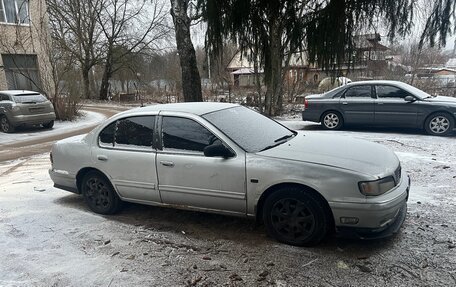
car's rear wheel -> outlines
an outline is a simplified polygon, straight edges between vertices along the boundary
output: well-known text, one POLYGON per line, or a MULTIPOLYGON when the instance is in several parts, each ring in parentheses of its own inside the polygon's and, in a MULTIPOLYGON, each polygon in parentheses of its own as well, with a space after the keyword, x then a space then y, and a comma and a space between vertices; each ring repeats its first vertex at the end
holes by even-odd
POLYGON ((86 202, 91 210, 97 213, 102 214, 113 214, 117 212, 121 209, 122 205, 122 201, 118 196, 111 184, 104 175, 96 171, 90 171, 84 176, 82 184, 82 193, 86 202))
POLYGON ((342 128, 343 124, 343 119, 341 115, 337 112, 332 111, 328 111, 323 114, 321 122, 323 128, 330 130, 338 130, 342 128))
POLYGON ((301 246, 309 246, 317 244, 323 239, 328 232, 330 224, 330 218, 321 199, 311 192, 307 192, 303 188, 290 186, 278 190, 266 199, 263 211, 263 218, 268 234, 281 242, 292 245, 301 246))
POLYGON ((445 136, 449 135, 452 131, 454 127, 454 119, 449 114, 443 113, 434 113, 426 119, 425 124, 425 129, 428 134, 432 135, 441 136, 445 136))
POLYGON ((52 121, 42 124, 43 128, 48 129, 52 129, 54 125, 54 120, 52 120, 52 121))
POLYGON ((1 131, 5 133, 9 133, 14 132, 14 127, 9 121, 6 116, 4 116, 4 115, 0 117, 0 127, 1 131))

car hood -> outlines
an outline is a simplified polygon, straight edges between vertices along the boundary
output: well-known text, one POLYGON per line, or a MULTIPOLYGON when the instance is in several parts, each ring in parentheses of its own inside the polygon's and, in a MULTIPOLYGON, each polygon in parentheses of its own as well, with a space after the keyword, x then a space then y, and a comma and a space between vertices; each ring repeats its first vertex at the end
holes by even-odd
POLYGON ((276 147, 257 153, 258 154, 264 156, 289 160, 298 161, 330 166, 350 170, 379 178, 392 174, 399 165, 399 161, 396 155, 385 146, 367 141, 344 136, 327 135, 307 133, 305 134, 299 132, 293 139, 276 147))
POLYGON ((440 102, 451 103, 456 104, 456 98, 452 97, 442 96, 436 96, 436 97, 424 99, 427 101, 432 102, 440 102))

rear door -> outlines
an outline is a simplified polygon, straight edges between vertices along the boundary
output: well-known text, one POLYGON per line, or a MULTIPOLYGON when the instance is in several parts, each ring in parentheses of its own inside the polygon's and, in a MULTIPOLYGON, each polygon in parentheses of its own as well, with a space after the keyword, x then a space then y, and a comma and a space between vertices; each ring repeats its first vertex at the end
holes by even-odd
POLYGON ((174 116, 163 112, 161 119, 161 148, 157 154, 157 167, 159 182, 159 189, 163 203, 177 205, 224 211, 233 213, 246 214, 245 154, 238 154, 231 158, 213 157, 206 157, 203 152, 204 148, 218 139, 228 146, 223 140, 223 135, 216 130, 206 126, 204 122, 194 117, 174 116))
POLYGON ((413 96, 413 95, 398 87, 390 85, 376 85, 375 87, 377 99, 375 101, 375 125, 398 127, 416 127, 417 123, 418 105, 414 102, 405 101, 405 96, 413 96))
POLYGON ((343 114, 345 124, 374 124, 374 100, 372 96, 372 85, 356 85, 348 88, 340 99, 339 104, 340 109, 343 114))
POLYGON ((155 160, 156 158, 156 151, 153 142, 153 136, 155 128, 155 122, 156 116, 152 115, 145 116, 137 116, 122 118, 110 124, 101 131, 98 137, 98 145, 94 146, 92 152, 92 157, 96 167, 108 176, 121 197, 134 201, 146 201, 161 202, 160 196, 157 186, 158 185, 155 160))

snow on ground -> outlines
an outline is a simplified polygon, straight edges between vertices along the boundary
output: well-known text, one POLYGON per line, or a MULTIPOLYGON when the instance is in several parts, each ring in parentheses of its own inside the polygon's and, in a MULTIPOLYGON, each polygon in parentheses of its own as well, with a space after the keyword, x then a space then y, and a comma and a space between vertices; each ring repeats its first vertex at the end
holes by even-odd
POLYGON ((0 163, 0 259, 0 286, 237 286, 352 286, 455 286, 456 247, 456 146, 455 137, 436 137, 424 135, 416 131, 378 130, 360 130, 326 131, 311 123, 282 120, 283 124, 295 129, 300 129, 307 133, 322 133, 354 137, 384 144, 393 150, 412 179, 407 218, 399 235, 387 241, 362 241, 331 239, 314 248, 302 248, 283 245, 265 236, 263 228, 246 219, 138 205, 129 205, 117 216, 103 216, 92 213, 84 203, 82 197, 54 188, 47 172, 50 164, 47 154, 0 163))
POLYGON ((18 128, 16 132, 10 134, 4 133, 0 133, 0 144, 6 144, 11 143, 22 140, 32 140, 42 138, 76 130, 96 125, 105 119, 106 117, 102 114, 96 112, 88 111, 83 110, 80 117, 73 121, 56 121, 53 129, 45 130, 40 127, 26 127, 18 128))

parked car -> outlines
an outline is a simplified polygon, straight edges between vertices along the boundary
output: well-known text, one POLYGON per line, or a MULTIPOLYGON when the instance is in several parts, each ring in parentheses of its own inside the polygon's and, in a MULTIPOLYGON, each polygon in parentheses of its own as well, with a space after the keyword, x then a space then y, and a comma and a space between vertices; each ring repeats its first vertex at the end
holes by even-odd
POLYGON ((365 238, 385 237, 397 232, 405 218, 410 182, 396 155, 384 146, 379 144, 340 136, 295 132, 252 110, 235 104, 221 103, 178 103, 139 108, 115 115, 86 135, 65 139, 54 144, 51 153, 52 167, 49 172, 56 188, 82 194, 90 209, 99 214, 112 214, 120 210, 123 201, 256 218, 263 221, 269 234, 284 243, 295 245, 310 245, 319 243, 327 233, 336 229, 340 234, 365 238))
POLYGON ((15 128, 19 126, 31 124, 36 125, 42 125, 44 128, 49 129, 53 127, 55 118, 56 118, 53 105, 46 97, 39 93, 31 91, 17 90, 12 90, 8 91, 0 91, 0 131, 7 133, 14 132, 15 128))
POLYGON ((396 81, 363 81, 354 82, 319 95, 311 95, 306 97, 304 110, 302 116, 304 121, 321 122, 323 128, 333 130, 341 129, 345 125, 358 125, 415 128, 424 129, 428 134, 440 136, 447 136, 454 130, 456 117, 456 98, 439 96, 432 96, 410 85, 396 81))

